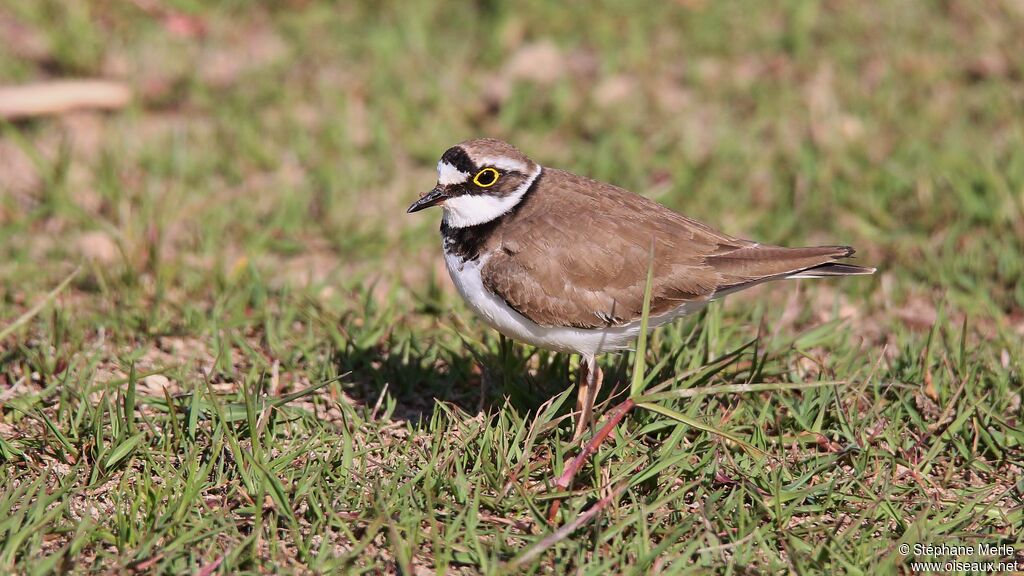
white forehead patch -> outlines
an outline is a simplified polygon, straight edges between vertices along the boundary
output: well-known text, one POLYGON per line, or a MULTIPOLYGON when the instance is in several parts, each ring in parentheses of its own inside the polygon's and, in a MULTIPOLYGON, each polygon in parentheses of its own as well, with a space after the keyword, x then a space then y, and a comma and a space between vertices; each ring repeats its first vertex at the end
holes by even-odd
POLYGON ((438 183, 443 186, 458 184, 466 182, 469 178, 469 174, 461 171, 445 161, 439 161, 437 166, 438 176, 438 183))
POLYGON ((542 169, 538 164, 533 172, 517 189, 507 196, 495 196, 488 194, 465 194, 446 199, 443 205, 443 218, 446 224, 455 228, 461 228, 485 223, 501 216, 509 211, 517 205, 540 174, 542 169))

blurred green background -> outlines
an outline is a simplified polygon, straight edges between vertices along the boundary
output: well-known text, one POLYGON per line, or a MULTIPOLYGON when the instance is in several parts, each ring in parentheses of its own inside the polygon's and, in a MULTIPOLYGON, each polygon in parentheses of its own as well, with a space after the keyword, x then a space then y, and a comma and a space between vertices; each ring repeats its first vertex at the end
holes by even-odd
MULTIPOLYGON (((674 517, 679 533, 644 516, 685 504, 664 500, 664 477, 649 499, 543 554, 531 570, 716 567, 743 560, 770 572, 900 566, 891 546, 911 533, 914 515, 943 500, 920 534, 1021 536, 1019 461, 1024 310, 1024 7, 1020 1, 548 2, 437 2, 0 0, 0 86, 70 78, 101 78, 125 82, 135 96, 125 109, 0 121, 0 329, 14 322, 79 265, 82 269, 49 306, 0 341, 0 451, 7 473, 0 509, 13 512, 0 553, 0 566, 14 566, 45 552, 48 564, 190 570, 221 560, 223 569, 265 570, 275 562, 321 570, 385 565, 405 569, 494 571, 545 529, 532 497, 517 493, 484 505, 516 462, 499 458, 494 472, 430 454, 430 442, 466 425, 482 426, 457 447, 463 457, 487 452, 472 442, 522 444, 514 430, 544 399, 565 389, 569 376, 562 357, 508 348, 464 310, 443 270, 435 212, 406 216, 405 206, 433 186, 438 155, 458 141, 482 135, 506 139, 540 162, 624 186, 734 235, 780 244, 849 243, 879 273, 870 279, 760 287, 655 338, 652 361, 671 357, 662 377, 764 333, 774 382, 822 378, 889 386, 864 404, 861 433, 839 395, 781 401, 779 435, 806 431, 852 442, 877 425, 891 435, 886 446, 866 442, 857 471, 896 465, 913 468, 916 481, 895 474, 892 486, 910 485, 877 538, 860 503, 866 484, 849 484, 850 499, 831 507, 793 487, 791 514, 744 505, 762 492, 714 484, 722 462, 679 463, 649 457, 732 504, 708 508, 715 530, 674 517), (242 406, 255 394, 282 394, 352 371, 276 426, 242 430, 191 400, 211 390, 242 406), (120 493, 82 530, 73 527, 99 485, 120 493), (457 523, 482 510, 503 519, 481 533, 457 523), (467 484, 419 486, 421 465, 467 484), (61 494, 55 514, 29 506, 34 491, 61 494), (137 426, 124 412, 127 382, 141 396, 137 426), (789 531, 792 515, 814 519, 815 529, 789 531), (233 512, 211 520, 210 492, 233 512), (701 333, 702 350, 685 353, 690 333, 701 333), (217 552, 188 545, 200 536, 218 544, 217 552), (276 504, 261 511, 251 503, 270 493, 276 504), (182 491, 190 496, 175 509, 165 498, 182 491), (967 512, 966 501, 988 503, 987 512, 967 512)), ((734 426, 745 436, 766 428, 773 399, 736 398, 734 426)), ((657 450, 640 422, 613 460, 657 450)), ((553 454, 570 448, 550 430, 538 442, 553 454)), ((696 432, 687 448, 702 459, 710 436, 696 432)), ((562 464, 560 459, 531 469, 539 481, 562 464)), ((626 357, 607 359, 610 368, 625 370, 626 357)), ((802 466, 821 456, 810 443, 802 466)), ((697 413, 722 415, 710 400, 697 413)))
MULTIPOLYGON (((893 306, 918 293, 928 300, 947 295, 974 312, 998 316, 1024 307, 1020 253, 1024 236, 1021 191, 1021 13, 1014 2, 895 2, 869 6, 843 2, 602 4, 598 5, 284 2, 259 7, 241 3, 148 5, 144 2, 42 2, 6 2, 4 18, 8 49, 0 56, 0 75, 8 84, 56 76, 122 78, 137 89, 137 105, 122 114, 65 118, 6 129, 4 144, 4 258, 11 280, 41 279, 33 267, 12 266, 27 253, 56 259, 75 242, 42 243, 99 229, 137 264, 155 229, 166 261, 182 264, 187 258, 329 258, 319 272, 393 274, 375 264, 384 255, 416 256, 406 262, 438 261, 430 217, 406 218, 398 211, 433 183, 433 165, 445 147, 484 134, 509 140, 543 163, 615 182, 731 232, 773 242, 835 241, 852 244, 894 280, 893 306)), ((174 266, 172 281, 188 275, 188 266, 174 266)))

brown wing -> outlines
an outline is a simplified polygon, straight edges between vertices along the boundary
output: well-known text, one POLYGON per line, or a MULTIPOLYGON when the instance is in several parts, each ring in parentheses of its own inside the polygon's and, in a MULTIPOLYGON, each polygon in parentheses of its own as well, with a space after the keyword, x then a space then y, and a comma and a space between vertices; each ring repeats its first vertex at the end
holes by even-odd
POLYGON ((625 324, 640 318, 652 242, 655 260, 651 315, 667 313, 685 303, 708 300, 719 292, 812 268, 849 255, 853 250, 843 247, 787 248, 761 245, 725 235, 634 193, 562 171, 545 168, 541 183, 500 227, 495 249, 481 272, 484 285, 523 315, 542 326, 566 326, 593 328, 625 324))

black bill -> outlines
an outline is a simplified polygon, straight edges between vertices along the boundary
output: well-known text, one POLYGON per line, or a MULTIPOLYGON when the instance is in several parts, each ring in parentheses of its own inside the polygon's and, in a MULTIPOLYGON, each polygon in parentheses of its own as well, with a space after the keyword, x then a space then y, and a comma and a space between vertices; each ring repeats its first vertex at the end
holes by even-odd
POLYGON ((407 213, 413 213, 436 205, 444 201, 447 197, 443 189, 439 185, 432 190, 421 197, 408 208, 407 213))

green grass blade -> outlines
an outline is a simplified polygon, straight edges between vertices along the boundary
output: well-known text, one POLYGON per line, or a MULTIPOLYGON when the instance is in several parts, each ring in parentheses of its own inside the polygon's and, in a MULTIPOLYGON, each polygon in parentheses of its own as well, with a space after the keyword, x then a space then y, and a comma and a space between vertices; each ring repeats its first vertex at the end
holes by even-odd
POLYGON ((655 243, 652 237, 649 262, 646 278, 641 321, 641 328, 637 344, 630 388, 630 396, 635 398, 639 396, 643 389, 645 381, 646 357, 648 334, 648 325, 652 293, 655 243))
POLYGON ((146 435, 142 432, 131 436, 114 448, 111 451, 104 463, 105 470, 109 470, 121 462, 135 450, 137 446, 145 440, 146 435))
POLYGON ((4 461, 8 462, 20 457, 24 454, 22 450, 14 446, 2 437, 0 437, 0 457, 4 461))
POLYGON ((637 407, 642 408, 663 415, 694 428, 708 432, 732 441, 749 451, 762 456, 768 456, 768 454, 745 441, 733 434, 721 430, 711 425, 707 424, 666 407, 649 402, 637 402, 637 407))

